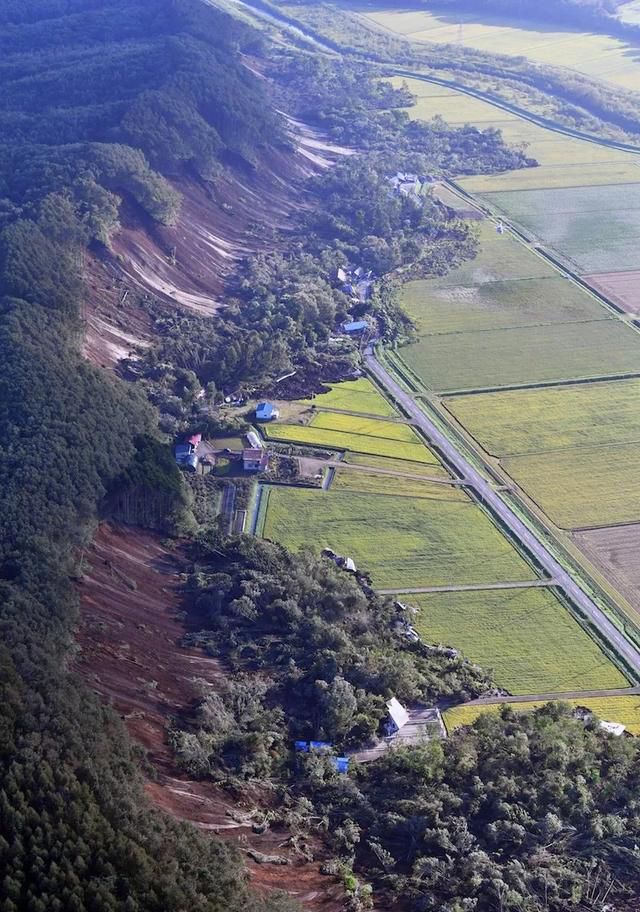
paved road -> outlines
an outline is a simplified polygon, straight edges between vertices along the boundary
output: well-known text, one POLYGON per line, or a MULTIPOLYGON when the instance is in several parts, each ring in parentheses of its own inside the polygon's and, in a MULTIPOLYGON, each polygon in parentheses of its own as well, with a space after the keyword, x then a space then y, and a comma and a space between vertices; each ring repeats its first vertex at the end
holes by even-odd
POLYGON ((503 500, 490 484, 461 454, 434 422, 421 410, 410 395, 406 393, 376 358, 369 348, 365 353, 365 361, 370 371, 392 394, 425 435, 430 443, 436 446, 460 475, 509 530, 516 539, 523 543, 528 551, 571 600, 590 620, 593 625, 640 678, 640 651, 634 647, 562 566, 548 549, 503 500))
POLYGON ((555 579, 537 579, 527 581, 503 582, 488 584, 443 585, 430 587, 375 590, 379 595, 399 595, 429 593, 467 592, 494 590, 528 589, 534 587, 554 587, 558 585, 555 579))

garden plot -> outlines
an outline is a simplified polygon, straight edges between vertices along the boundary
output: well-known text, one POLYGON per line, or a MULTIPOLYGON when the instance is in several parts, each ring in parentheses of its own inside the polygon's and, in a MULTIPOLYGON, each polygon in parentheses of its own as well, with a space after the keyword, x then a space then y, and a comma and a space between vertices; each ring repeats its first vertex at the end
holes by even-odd
POLYGON ((587 187, 552 190, 536 190, 521 192, 488 193, 485 198, 501 212, 533 234, 560 256, 571 260, 578 272, 588 274, 603 272, 627 271, 640 268, 640 182, 606 187, 587 187))
POLYGON ((540 279, 520 279, 487 283, 475 286, 459 285, 440 286, 440 280, 419 280, 408 283, 402 288, 400 303, 414 322, 420 334, 428 334, 506 328, 547 323, 562 323, 598 319, 608 316, 607 312, 597 300, 558 273, 552 277, 540 279))
POLYGON ((476 332, 462 332, 425 336, 417 342, 402 349, 401 354, 408 365, 430 388, 440 391, 458 391, 610 376, 640 372, 640 340, 634 330, 615 319, 604 319, 598 321, 536 326, 476 332))
POLYGON ((582 531, 574 534, 573 539, 581 549, 636 610, 640 611, 640 562, 638 558, 640 551, 640 525, 636 524, 582 531))
POLYGON ((638 444, 616 446, 561 450, 532 455, 506 458, 502 463, 508 473, 557 526, 567 529, 613 525, 640 521, 640 475, 637 470, 638 462, 638 444))
POLYGON ((270 488, 263 535, 295 550, 302 546, 311 547, 316 553, 326 546, 353 558, 357 566, 370 572, 375 586, 383 589, 460 584, 480 584, 499 581, 524 581, 534 578, 534 571, 480 509, 468 498, 454 502, 351 492, 326 492, 295 488, 270 488))
POLYGON ((446 407, 490 454, 497 456, 521 455, 568 448, 616 445, 640 440, 640 379, 626 380, 527 390, 519 390, 446 398, 446 407))
POLYGON ((311 400, 302 400, 302 405, 312 405, 319 409, 328 408, 354 412, 359 412, 384 417, 391 417, 397 415, 396 411, 369 379, 363 377, 356 380, 338 383, 331 387, 327 392, 316 395, 311 400))
MULTIPOLYGON (((583 707, 594 713, 599 719, 623 724, 631 734, 640 735, 640 696, 630 695, 629 696, 593 697, 585 697, 565 700, 573 707, 583 707)), ((509 704, 465 704, 446 710, 442 715, 449 733, 462 726, 473 724, 477 718, 488 713, 499 712, 502 706, 507 705, 515 712, 524 712, 531 711, 545 705, 545 701, 529 701, 509 704)))
POLYGON ((468 502, 468 497, 459 487, 448 484, 432 483, 415 478, 409 478, 345 468, 337 468, 335 474, 334 479, 331 485, 331 492, 335 493, 350 492, 356 492, 386 496, 390 495, 450 502, 468 502))
POLYGON ((581 628, 561 602, 548 589, 527 589, 427 594, 410 597, 410 603, 420 610, 414 625, 426 642, 447 644, 456 647, 470 660, 492 671, 497 684, 514 694, 533 694, 591 689, 608 689, 627 686, 628 682, 585 631, 581 628))

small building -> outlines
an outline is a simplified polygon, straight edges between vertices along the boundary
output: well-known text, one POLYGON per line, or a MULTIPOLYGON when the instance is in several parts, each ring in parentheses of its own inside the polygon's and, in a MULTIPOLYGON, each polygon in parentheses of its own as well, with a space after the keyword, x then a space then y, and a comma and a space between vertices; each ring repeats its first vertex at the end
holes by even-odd
POLYGON ((626 726, 624 724, 616 722, 602 720, 599 723, 599 728, 608 733, 617 737, 623 735, 626 730, 626 726))
POLYGON ((344 284, 347 280, 347 273, 344 268, 338 267, 336 274, 337 281, 344 284))
POLYGON ((270 402, 260 402, 256 408, 256 420, 261 421, 269 421, 277 419, 279 416, 279 411, 270 402))
POLYGON ((389 720, 387 724, 387 731, 390 734, 400 731, 409 721, 409 714, 404 706, 394 697, 386 703, 389 714, 389 720))
POLYGON ((350 335, 354 334, 358 334, 363 332, 368 329, 368 323, 365 321, 355 321, 342 324, 344 332, 350 335))
POLYGON ((243 470, 249 472, 260 472, 265 471, 268 467, 269 458, 268 454, 264 449, 258 448, 245 448, 242 455, 243 461, 243 470))

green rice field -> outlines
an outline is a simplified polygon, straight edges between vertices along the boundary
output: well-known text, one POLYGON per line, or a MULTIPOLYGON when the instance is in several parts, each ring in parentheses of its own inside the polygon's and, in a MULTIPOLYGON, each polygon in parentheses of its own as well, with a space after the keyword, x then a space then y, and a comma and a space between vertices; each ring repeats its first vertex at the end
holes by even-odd
POLYGON ((635 331, 614 318, 597 321, 535 326, 477 332, 463 332, 424 336, 416 343, 402 349, 402 357, 413 371, 432 389, 442 391, 488 388, 640 372, 640 340, 635 331))
POLYGON ((470 660, 493 671, 497 684, 514 694, 530 694, 624 687, 628 682, 550 590, 530 589, 412 595, 409 602, 420 610, 414 625, 426 642, 454 645, 470 660))
POLYGON ((486 193, 486 199, 501 212, 532 233, 559 255, 572 261, 578 271, 587 274, 640 268, 640 182, 613 186, 590 187, 520 192, 486 193))
POLYGON ((331 493, 356 492, 385 496, 389 495, 452 502, 468 502, 468 497, 459 487, 448 484, 432 483, 415 478, 398 477, 351 469, 337 469, 331 487, 331 493))
POLYGON ((374 437, 337 431, 331 431, 311 426, 279 424, 275 424, 265 429, 268 438, 275 441, 313 447, 333 449, 341 451, 351 451, 396 459, 408 460, 427 465, 437 464, 437 459, 425 445, 379 437, 374 437))
POLYGON ((344 432, 351 434, 382 438, 410 443, 422 443, 421 439, 409 424, 359 416, 346 413, 318 412, 311 417, 310 427, 332 431, 344 432))
POLYGON ((523 456, 509 457, 502 462, 505 469, 557 526, 567 529, 594 527, 640 521, 640 475, 637 471, 638 457, 638 444, 627 444, 618 446, 568 449, 523 456))
MULTIPOLYGON (((592 698, 568 699, 564 701, 575 707, 585 707, 602 720, 618 722, 624 725, 631 734, 640 735, 640 697, 635 695, 592 698)), ((481 715, 493 712, 498 712, 503 704, 465 704, 446 710, 442 715, 449 733, 462 726, 473 724, 481 715)), ((529 701, 525 702, 508 704, 516 712, 529 712, 546 704, 542 701, 529 701)))
POLYGON ((383 29, 402 36, 412 41, 457 45, 491 53, 526 57, 535 63, 561 65, 578 73, 628 89, 640 91, 640 65, 633 48, 624 39, 586 32, 550 27, 533 21, 525 24, 519 19, 456 11, 455 16, 424 11, 388 9, 383 4, 367 13, 367 18, 383 29))
POLYGON ((355 380, 338 383, 331 387, 327 392, 316 395, 312 400, 302 400, 303 404, 313 405, 318 408, 329 408, 347 411, 360 412, 385 417, 391 417, 397 414, 394 408, 369 379, 363 377, 355 380))
POLYGON ((439 288, 439 280, 419 280, 408 283, 402 288, 400 302, 416 325, 419 333, 428 334, 496 329, 547 323, 563 323, 604 318, 608 313, 599 302, 573 283, 557 274, 553 277, 541 279, 520 279, 484 283, 479 285, 449 285, 439 288))
POLYGON ((640 441, 640 379, 528 390, 519 390, 446 398, 446 407, 482 445, 486 451, 496 456, 519 455, 566 448, 613 445, 640 441))
POLYGON ((491 582, 507 580, 522 581, 534 578, 533 570, 479 508, 468 499, 453 502, 345 491, 338 493, 296 488, 274 487, 269 490, 263 536, 279 542, 294 550, 307 545, 317 553, 325 546, 353 558, 357 566, 370 572, 377 587, 384 588, 491 582))

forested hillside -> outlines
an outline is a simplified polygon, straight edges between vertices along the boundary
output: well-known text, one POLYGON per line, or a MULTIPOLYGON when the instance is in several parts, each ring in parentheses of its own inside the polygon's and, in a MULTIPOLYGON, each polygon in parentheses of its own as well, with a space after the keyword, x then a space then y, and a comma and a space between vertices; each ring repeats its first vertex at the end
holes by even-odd
POLYGON ((71 582, 100 502, 118 480, 119 490, 152 488, 179 524, 187 515, 187 499, 174 464, 163 466, 153 439, 158 420, 138 391, 86 365, 80 358, 81 251, 92 237, 104 237, 118 220, 117 194, 131 194, 156 218, 169 219, 178 200, 144 157, 167 170, 181 162, 213 170, 227 153, 250 157, 266 132, 274 136, 274 122, 232 49, 245 33, 212 11, 191 3, 93 2, 89 0, 22 0, 1 5, 0 180, 2 203, 0 251, 0 628, 4 646, 0 655, 0 864, 3 876, 1 905, 4 912, 64 910, 216 910, 264 908, 265 904, 248 896, 241 864, 229 850, 151 812, 143 798, 134 756, 119 722, 67 670, 78 602, 71 582))

